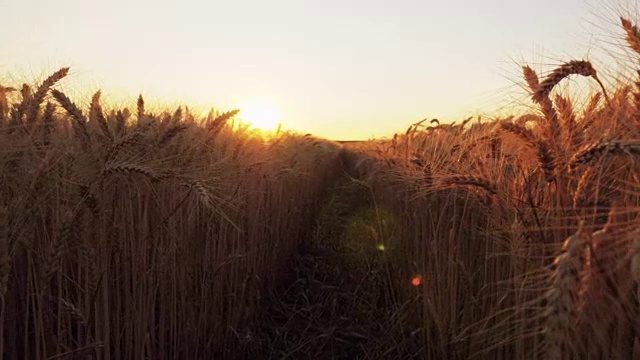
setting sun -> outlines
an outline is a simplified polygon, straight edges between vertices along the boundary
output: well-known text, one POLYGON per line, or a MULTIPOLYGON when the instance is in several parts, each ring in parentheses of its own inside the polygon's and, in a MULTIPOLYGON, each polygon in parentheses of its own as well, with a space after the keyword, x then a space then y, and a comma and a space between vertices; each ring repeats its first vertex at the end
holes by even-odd
POLYGON ((267 104, 259 103, 253 103, 240 107, 240 117, 245 122, 249 124, 253 127, 262 130, 275 130, 283 119, 279 112, 275 110, 275 108, 267 104))

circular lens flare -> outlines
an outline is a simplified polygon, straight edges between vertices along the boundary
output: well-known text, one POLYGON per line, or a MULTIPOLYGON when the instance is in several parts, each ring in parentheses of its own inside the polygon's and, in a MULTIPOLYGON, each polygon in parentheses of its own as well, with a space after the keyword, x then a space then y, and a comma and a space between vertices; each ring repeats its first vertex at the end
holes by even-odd
POLYGON ((416 276, 412 279, 411 284, 416 287, 420 285, 421 285, 422 282, 420 277, 418 276, 416 276))

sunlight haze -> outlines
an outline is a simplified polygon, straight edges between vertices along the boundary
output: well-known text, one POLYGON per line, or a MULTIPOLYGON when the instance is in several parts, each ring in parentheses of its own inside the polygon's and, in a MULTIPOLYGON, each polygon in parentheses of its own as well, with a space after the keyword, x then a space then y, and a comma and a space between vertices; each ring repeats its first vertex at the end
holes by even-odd
POLYGON ((2 2, 0 31, 5 35, 0 43, 0 80, 2 84, 42 79, 61 66, 71 66, 71 76, 60 85, 78 103, 87 104, 93 91, 102 89, 105 99, 132 102, 141 92, 148 104, 186 105, 205 110, 212 106, 223 110, 236 107, 250 99, 266 104, 282 117, 282 128, 338 140, 389 136, 424 118, 437 118, 449 122, 482 113, 490 114, 513 101, 526 101, 526 96, 514 82, 520 81, 519 63, 559 63, 571 57, 584 58, 594 52, 593 36, 609 35, 589 22, 614 28, 592 12, 599 4, 575 0, 530 2, 497 0, 481 1, 285 1, 113 1, 95 2, 62 0, 53 2, 25 1, 2 2))

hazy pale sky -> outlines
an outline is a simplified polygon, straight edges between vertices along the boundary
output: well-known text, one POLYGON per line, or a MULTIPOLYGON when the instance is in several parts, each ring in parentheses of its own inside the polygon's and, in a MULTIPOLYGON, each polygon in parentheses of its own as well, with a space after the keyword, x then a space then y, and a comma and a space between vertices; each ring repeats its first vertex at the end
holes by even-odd
POLYGON ((140 92, 150 104, 190 105, 204 109, 214 106, 225 109, 253 102, 272 104, 283 116, 283 127, 334 139, 361 139, 390 135, 425 117, 451 121, 493 109, 514 98, 524 99, 522 92, 512 81, 520 81, 519 62, 559 63, 572 57, 583 58, 593 51, 593 36, 603 34, 603 30, 589 24, 594 21, 603 26, 611 26, 593 14, 600 7, 596 0, 547 0, 525 1, 504 0, 394 1, 363 0, 339 1, 247 0, 221 1, 113 0, 96 2, 84 0, 36 1, 32 0, 0 1, 0 82, 38 81, 61 66, 71 66, 72 74, 61 86, 79 103, 88 103, 90 94, 101 87, 105 97, 134 102, 140 92))

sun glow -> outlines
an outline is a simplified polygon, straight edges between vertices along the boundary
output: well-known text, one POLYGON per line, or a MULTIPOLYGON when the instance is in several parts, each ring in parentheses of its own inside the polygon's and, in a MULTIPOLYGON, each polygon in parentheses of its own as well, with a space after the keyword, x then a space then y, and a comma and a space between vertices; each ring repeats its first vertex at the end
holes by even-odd
POLYGON ((253 103, 240 107, 239 117, 246 123, 257 129, 268 131, 276 130, 282 121, 282 117, 278 111, 273 107, 267 104, 261 103, 253 103))

